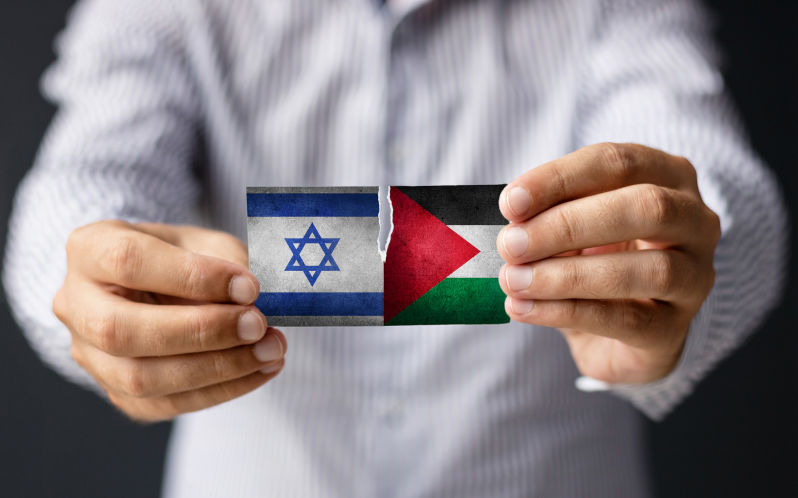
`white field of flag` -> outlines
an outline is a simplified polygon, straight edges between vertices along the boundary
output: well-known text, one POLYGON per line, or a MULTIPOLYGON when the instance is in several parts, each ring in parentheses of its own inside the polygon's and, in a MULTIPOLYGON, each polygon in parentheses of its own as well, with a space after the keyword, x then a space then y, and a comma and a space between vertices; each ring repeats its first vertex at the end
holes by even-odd
POLYGON ((250 267, 260 283, 261 293, 256 303, 273 326, 348 325, 383 325, 383 264, 377 245, 380 230, 378 192, 377 187, 327 187, 323 188, 291 187, 249 187, 247 191, 247 225, 250 267))

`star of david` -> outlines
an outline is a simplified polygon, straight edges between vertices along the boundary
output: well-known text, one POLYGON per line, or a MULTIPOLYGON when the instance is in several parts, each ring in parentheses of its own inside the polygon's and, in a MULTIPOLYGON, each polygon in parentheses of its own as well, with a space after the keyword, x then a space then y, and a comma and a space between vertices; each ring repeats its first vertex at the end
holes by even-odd
POLYGON ((284 239, 291 250, 293 255, 284 271, 302 271, 305 275, 312 287, 320 275, 324 271, 341 271, 333 258, 332 253, 341 238, 322 238, 312 222, 305 234, 302 238, 286 238, 284 239), (307 244, 318 244, 325 255, 317 265, 307 265, 303 260, 301 256, 302 251, 307 244))

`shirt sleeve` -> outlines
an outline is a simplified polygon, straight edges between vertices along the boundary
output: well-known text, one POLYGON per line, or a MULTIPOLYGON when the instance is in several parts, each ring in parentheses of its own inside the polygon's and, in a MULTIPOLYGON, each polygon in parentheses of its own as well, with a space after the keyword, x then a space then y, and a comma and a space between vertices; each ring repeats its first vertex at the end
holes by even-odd
POLYGON ((200 190, 191 167, 201 109, 182 43, 182 25, 172 3, 146 0, 93 0, 80 2, 70 13, 67 29, 56 42, 57 61, 46 73, 42 81, 43 95, 59 107, 32 168, 18 190, 10 223, 3 279, 12 311, 34 349, 46 363, 67 377, 86 386, 96 387, 91 378, 71 359, 71 335, 51 312, 51 301, 64 279, 66 263, 64 244, 72 229, 101 219, 116 219, 179 222, 187 220, 200 190))
POLYGON ((716 285, 691 324, 686 346, 675 370, 664 378, 646 385, 613 385, 608 388, 631 402, 652 419, 661 419, 688 395, 709 370, 750 335, 779 300, 785 275, 787 230, 785 210, 779 187, 773 176, 747 145, 739 118, 724 93, 724 82, 717 66, 718 58, 709 33, 710 19, 695 1, 686 0, 606 1, 600 22, 595 26, 593 50, 585 57, 578 108, 575 140, 577 146, 604 141, 641 143, 689 158, 698 172, 700 192, 706 204, 721 217, 722 237, 715 253, 716 285))

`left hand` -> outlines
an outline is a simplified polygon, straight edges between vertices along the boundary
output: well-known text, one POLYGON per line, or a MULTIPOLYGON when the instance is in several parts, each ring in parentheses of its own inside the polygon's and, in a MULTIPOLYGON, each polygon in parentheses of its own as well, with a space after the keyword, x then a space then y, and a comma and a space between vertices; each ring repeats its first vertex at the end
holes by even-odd
POLYGON ((663 377, 674 369, 684 346, 690 323, 714 284, 713 254, 720 237, 719 217, 703 203, 698 189, 695 170, 687 159, 635 144, 600 144, 589 146, 531 170, 510 183, 501 194, 499 202, 502 213, 511 223, 498 235, 497 246, 506 264, 500 272, 499 281, 507 297, 505 307, 512 320, 561 329, 581 374, 611 383, 646 383, 663 377))

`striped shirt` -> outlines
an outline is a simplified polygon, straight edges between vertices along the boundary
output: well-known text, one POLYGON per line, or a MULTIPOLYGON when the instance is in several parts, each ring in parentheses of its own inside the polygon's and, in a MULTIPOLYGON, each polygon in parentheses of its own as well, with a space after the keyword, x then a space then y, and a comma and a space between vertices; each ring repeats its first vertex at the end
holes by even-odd
POLYGON ((537 165, 599 140, 637 142, 689 157, 697 168, 702 197, 722 218, 723 236, 716 253, 717 284, 691 325, 687 345, 675 371, 662 380, 641 386, 611 386, 610 393, 585 393, 573 387, 578 373, 558 332, 529 325, 286 329, 290 350, 285 370, 277 379, 243 398, 177 419, 170 446, 164 492, 169 497, 236 496, 440 496, 641 497, 649 494, 638 411, 658 420, 683 399, 708 370, 752 332, 779 297, 785 257, 785 214, 774 179, 745 143, 738 119, 725 96, 705 13, 690 0, 595 0, 419 1, 394 9, 374 0, 86 0, 77 5, 58 44, 59 59, 43 78, 44 94, 60 107, 33 167, 20 188, 10 226, 4 281, 15 315, 34 347, 51 366, 76 382, 93 383, 70 357, 70 335, 50 311, 50 303, 65 274, 64 240, 73 228, 104 218, 204 224, 245 236, 245 186, 470 184, 503 183, 537 165))

